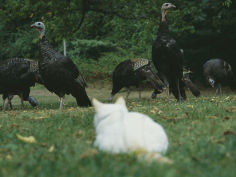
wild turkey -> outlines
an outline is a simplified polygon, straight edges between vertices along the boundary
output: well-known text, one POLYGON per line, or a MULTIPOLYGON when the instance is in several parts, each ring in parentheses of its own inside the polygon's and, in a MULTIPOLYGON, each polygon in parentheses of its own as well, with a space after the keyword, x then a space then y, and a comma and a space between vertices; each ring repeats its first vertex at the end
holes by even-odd
POLYGON ((229 84, 230 88, 235 91, 236 87, 236 83, 232 69, 230 64, 225 61, 221 59, 209 59, 203 66, 203 73, 208 83, 213 87, 215 87, 215 84, 217 88, 216 90, 216 94, 220 93, 221 95, 222 93, 222 84, 229 84))
POLYGON ((65 94, 72 94, 76 99, 78 106, 86 107, 92 105, 87 95, 85 88, 87 86, 81 74, 71 59, 55 51, 49 44, 46 38, 45 33, 45 25, 41 22, 36 22, 30 26, 35 28, 39 31, 40 37, 39 44, 40 54, 41 56, 39 62, 39 71, 42 78, 45 86, 49 91, 53 92, 60 97, 60 110, 63 106, 63 99, 65 94))
POLYGON ((0 94, 3 94, 3 110, 7 110, 5 109, 10 101, 10 105, 12 108, 11 101, 12 97, 13 99, 13 95, 18 95, 21 99, 21 107, 23 110, 23 101, 29 101, 29 102, 33 107, 37 106, 37 100, 34 98, 29 96, 30 91, 30 87, 35 85, 36 82, 42 83, 42 81, 38 71, 38 66, 37 62, 32 60, 20 58, 11 58, 13 59, 8 59, 0 63, 0 94), (8 98, 8 100, 6 103, 6 98, 8 98))
MULTIPOLYGON (((200 92, 198 88, 196 86, 192 81, 190 78, 190 73, 192 73, 191 71, 186 69, 187 68, 183 68, 183 79, 182 79, 184 83, 184 85, 187 89, 188 87, 191 92, 195 97, 199 97, 200 96, 200 92)), ((152 94, 152 98, 155 99, 158 93, 159 95, 161 92, 157 90, 153 90, 155 91, 152 94)))
POLYGON ((152 50, 152 59, 154 64, 158 71, 160 77, 164 82, 167 86, 168 100, 169 102, 169 96, 170 92, 172 92, 177 100, 181 101, 186 98, 185 89, 184 91, 183 72, 183 56, 180 49, 177 47, 176 40, 172 37, 168 28, 167 20, 166 19, 166 15, 169 9, 175 8, 175 5, 174 5, 170 3, 164 3, 162 6, 161 10, 162 12, 160 24, 155 42, 153 43, 152 50))
POLYGON ((152 70, 151 71, 150 61, 146 59, 140 59, 132 59, 126 60, 117 65, 114 71, 113 70, 112 81, 113 85, 111 95, 108 100, 111 101, 113 96, 120 91, 123 87, 127 87, 128 89, 127 95, 126 97, 127 99, 130 93, 130 86, 135 86, 140 89, 139 90, 139 98, 141 98, 141 90, 139 86, 141 82, 145 80, 149 81, 156 90, 161 91, 164 85, 157 75, 156 76, 152 70))
POLYGON ((185 87, 189 88, 189 89, 191 92, 195 97, 199 97, 200 96, 200 92, 199 90, 191 80, 190 77, 190 73, 192 73, 191 71, 185 68, 184 67, 183 74, 183 80, 185 87))
MULTIPOLYGON (((13 107, 11 101, 13 99, 14 95, 12 94, 4 94, 2 95, 3 103, 3 110, 5 111, 8 104, 9 104, 11 109, 13 109, 13 107), (7 102, 8 101, 6 104, 6 98, 7 100, 8 98, 7 102)), ((27 90, 24 94, 23 92, 23 101, 27 101, 32 105, 30 106, 36 107, 38 105, 38 101, 32 96, 28 96, 28 98, 24 95, 27 95, 27 90)), ((21 94, 17 95, 21 98, 21 94)), ((23 102, 20 103, 23 104, 23 102)))

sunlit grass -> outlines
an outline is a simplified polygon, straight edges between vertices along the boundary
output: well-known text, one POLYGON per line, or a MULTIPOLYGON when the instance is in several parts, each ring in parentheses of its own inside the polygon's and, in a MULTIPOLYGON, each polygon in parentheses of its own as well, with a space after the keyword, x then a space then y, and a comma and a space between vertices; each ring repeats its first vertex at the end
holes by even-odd
MULTIPOLYGON (((140 161, 132 154, 115 155, 99 152, 93 145, 95 134, 93 123, 94 108, 81 108, 77 107, 74 98, 70 96, 65 96, 65 106, 63 111, 58 110, 59 106, 59 98, 38 85, 32 90, 31 95, 37 98, 39 103, 38 108, 34 109, 26 102, 24 111, 20 110, 20 102, 18 97, 13 98, 13 111, 0 112, 0 176, 6 177, 25 176, 63 176, 67 177, 71 176, 96 177, 129 177, 133 176, 137 177, 172 176, 186 177, 193 176, 223 176, 231 177, 235 176, 236 154, 236 96, 231 93, 226 94, 220 97, 214 97, 214 91, 204 92, 200 98, 195 98, 188 92, 188 101, 178 104, 172 96, 169 105, 165 93, 162 94, 155 100, 150 99, 152 91, 142 91, 142 99, 138 99, 138 91, 131 92, 127 105, 130 111, 136 111, 144 113, 148 115, 163 126, 168 134, 170 145, 166 156, 174 161, 172 165, 153 163, 148 163, 140 161), (36 143, 28 143, 18 138, 17 134, 25 137, 34 136, 36 143)), ((107 101, 111 90, 111 86, 106 84, 102 85, 91 84, 87 91, 90 98, 95 97, 102 101, 107 101)), ((120 92, 116 97, 121 95, 125 96, 127 92, 120 92)))

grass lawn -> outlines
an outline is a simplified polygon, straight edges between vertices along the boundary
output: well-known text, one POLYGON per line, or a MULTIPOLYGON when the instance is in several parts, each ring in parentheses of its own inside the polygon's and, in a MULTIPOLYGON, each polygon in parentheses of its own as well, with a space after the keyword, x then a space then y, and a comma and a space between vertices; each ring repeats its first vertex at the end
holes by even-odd
MULTIPOLYGON (((151 94, 151 90, 142 92, 142 99, 138 99, 138 94, 136 91, 131 93, 127 105, 130 111, 137 111, 147 114, 164 127, 169 138, 170 145, 166 156, 174 162, 172 165, 157 163, 148 163, 138 160, 133 154, 113 155, 98 151, 93 145, 95 134, 93 123, 94 108, 78 108, 74 99, 70 96, 66 96, 65 101, 65 109, 62 111, 58 110, 59 106, 59 98, 39 86, 32 89, 31 95, 38 99, 39 105, 37 109, 34 109, 26 102, 24 111, 20 111, 20 102, 18 97, 13 98, 13 111, 0 112, 0 177, 20 177, 24 176, 31 177, 73 177, 77 176, 90 177, 172 177, 172 176, 185 177, 199 176, 203 177, 234 177, 236 172, 236 96, 232 93, 226 94, 220 97, 213 97, 214 90, 210 91, 204 92, 200 98, 195 98, 188 92, 188 100, 183 103, 177 103, 173 97, 171 97, 171 104, 167 103, 166 93, 161 94, 156 100, 150 99, 151 94), (29 144, 24 142, 17 138, 16 133, 25 136, 34 136, 37 143, 29 144)), ((88 95, 103 101, 107 100, 111 90, 110 86, 90 84, 90 88, 87 89, 88 95)), ((117 95, 126 95, 125 91, 117 95)))

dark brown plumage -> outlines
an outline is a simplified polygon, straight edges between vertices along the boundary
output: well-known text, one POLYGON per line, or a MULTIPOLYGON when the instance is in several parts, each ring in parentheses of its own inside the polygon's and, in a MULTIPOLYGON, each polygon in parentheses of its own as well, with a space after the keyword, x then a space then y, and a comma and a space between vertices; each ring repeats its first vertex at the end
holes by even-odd
POLYGON ((233 72, 230 64, 225 61, 221 59, 209 59, 211 60, 207 60, 203 66, 203 73, 208 83, 213 87, 217 86, 216 93, 217 95, 218 93, 222 94, 222 84, 226 84, 229 85, 232 90, 235 90, 236 88, 236 81, 234 77, 234 73, 233 72))
POLYGON ((23 109, 23 101, 29 101, 32 106, 36 106, 37 104, 37 100, 32 97, 29 97, 30 89, 30 87, 35 85, 36 82, 42 83, 42 81, 38 71, 38 66, 37 61, 27 59, 19 58, 11 58, 13 59, 8 59, 0 63, 0 93, 3 94, 4 105, 3 108, 5 110, 9 101, 11 101, 13 95, 17 95, 20 96, 21 100, 21 106, 23 109), (6 98, 8 98, 8 103, 5 102, 6 98))
POLYGON ((186 96, 184 88, 183 75, 183 56, 180 50, 177 45, 176 41, 171 35, 168 26, 166 18, 166 13, 167 15, 168 10, 175 7, 173 4, 169 3, 164 3, 162 6, 162 13, 160 25, 158 30, 157 37, 152 47, 152 59, 154 64, 158 71, 159 75, 166 85, 167 86, 168 96, 168 101, 169 99, 169 93, 173 93, 176 99, 179 101, 186 99, 186 96))
POLYGON ((114 71, 113 72, 112 79, 112 83, 113 83, 111 95, 109 99, 111 101, 113 96, 120 91, 123 87, 127 87, 128 88, 128 92, 127 97, 127 99, 130 92, 129 86, 136 86, 139 90, 139 97, 141 97, 141 90, 140 90, 139 86, 142 81, 146 80, 151 83, 153 87, 157 90, 162 91, 162 89, 164 85, 160 79, 158 77, 151 69, 150 65, 150 61, 146 59, 142 59, 140 58, 138 59, 132 59, 126 60, 117 65, 114 71))
POLYGON ((45 87, 50 91, 56 93, 60 98, 60 110, 63 106, 63 98, 65 94, 72 94, 76 99, 78 106, 86 107, 92 105, 87 95, 85 88, 87 86, 81 74, 71 59, 55 51, 49 44, 45 36, 45 25, 41 22, 36 22, 31 26, 37 29, 40 33, 40 37, 39 46, 41 56, 39 62, 39 71, 42 78, 44 82, 45 87))

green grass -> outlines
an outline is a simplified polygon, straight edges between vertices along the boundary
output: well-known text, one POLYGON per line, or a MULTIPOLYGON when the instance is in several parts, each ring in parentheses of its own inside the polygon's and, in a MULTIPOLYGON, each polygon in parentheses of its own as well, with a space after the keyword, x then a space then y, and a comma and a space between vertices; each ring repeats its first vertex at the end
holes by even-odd
MULTIPOLYGON (((137 111, 147 114, 164 127, 168 135, 170 144, 166 156, 175 162, 171 165, 158 163, 148 163, 138 160, 133 154, 113 155, 98 151, 93 145, 95 134, 93 123, 94 108, 80 108, 76 107, 75 100, 70 96, 66 96, 65 103, 65 109, 62 111, 58 110, 59 104, 59 99, 55 95, 50 93, 43 88, 38 86, 32 90, 31 95, 36 97, 39 101, 39 105, 37 109, 33 109, 28 103, 25 103, 25 110, 21 112, 19 98, 15 97, 13 103, 14 111, 0 112, 0 177, 20 177, 24 176, 31 177, 73 177, 77 176, 90 177, 166 177, 164 176, 172 177, 176 176, 181 177, 199 176, 210 177, 234 177, 236 172, 236 135, 232 134, 236 131, 236 96, 231 93, 220 97, 213 97, 213 92, 204 92, 200 98, 195 98, 188 93, 188 100, 183 103, 177 103, 172 96, 170 105, 167 100, 165 93, 161 95, 155 100, 150 99, 151 91, 144 91, 142 95, 144 97, 139 101, 137 92, 132 92, 128 101, 127 105, 130 111, 137 111), (28 144, 23 142, 16 137, 16 133, 25 136, 34 136, 37 142, 34 144, 28 144)), ((102 86, 103 85, 96 86, 90 83, 90 87, 87 91, 89 96, 98 98, 102 101, 106 101, 112 88, 108 85, 102 86)), ((127 94, 123 92, 116 96, 127 94)))

